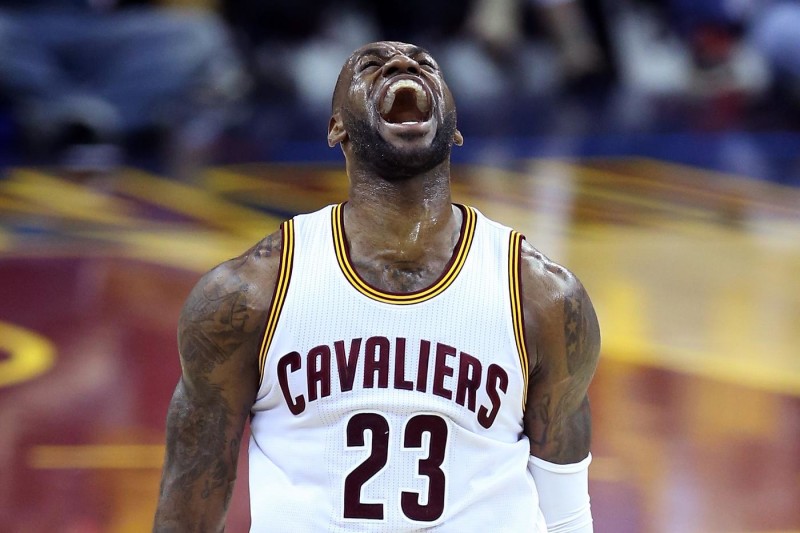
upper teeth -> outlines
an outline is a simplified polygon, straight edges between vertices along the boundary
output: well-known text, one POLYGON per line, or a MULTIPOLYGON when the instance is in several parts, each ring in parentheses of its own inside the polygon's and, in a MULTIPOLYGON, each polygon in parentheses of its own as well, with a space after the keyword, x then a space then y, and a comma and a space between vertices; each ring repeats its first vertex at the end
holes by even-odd
POLYGON ((415 92, 417 108, 422 112, 427 113, 429 106, 427 95, 422 86, 416 81, 409 79, 402 79, 392 84, 389 88, 384 99, 381 112, 385 114, 390 112, 394 103, 397 91, 401 89, 411 89, 415 92))

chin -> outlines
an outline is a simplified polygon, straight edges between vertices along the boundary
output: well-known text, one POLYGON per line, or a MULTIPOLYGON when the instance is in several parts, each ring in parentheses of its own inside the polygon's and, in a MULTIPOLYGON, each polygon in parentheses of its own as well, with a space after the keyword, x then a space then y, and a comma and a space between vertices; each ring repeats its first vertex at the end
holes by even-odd
POLYGON ((430 171, 449 159, 456 128, 456 120, 455 111, 441 119, 441 125, 433 117, 425 122, 418 122, 411 124, 396 124, 385 122, 378 116, 369 121, 346 112, 343 117, 354 154, 359 161, 374 169, 384 179, 406 179, 430 171))

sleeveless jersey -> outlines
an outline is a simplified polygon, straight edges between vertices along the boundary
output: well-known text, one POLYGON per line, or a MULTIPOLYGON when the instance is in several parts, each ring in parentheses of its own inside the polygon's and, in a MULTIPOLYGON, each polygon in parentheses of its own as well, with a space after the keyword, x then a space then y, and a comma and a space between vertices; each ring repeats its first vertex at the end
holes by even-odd
POLYGON ((425 290, 403 294, 383 292, 361 279, 350 262, 341 204, 284 222, 281 266, 260 352, 261 382, 252 413, 249 453, 252 532, 407 531, 493 531, 546 532, 535 486, 527 468, 530 447, 521 422, 528 376, 519 287, 519 251, 522 235, 489 220, 473 208, 459 205, 464 218, 453 256, 438 280, 425 290))

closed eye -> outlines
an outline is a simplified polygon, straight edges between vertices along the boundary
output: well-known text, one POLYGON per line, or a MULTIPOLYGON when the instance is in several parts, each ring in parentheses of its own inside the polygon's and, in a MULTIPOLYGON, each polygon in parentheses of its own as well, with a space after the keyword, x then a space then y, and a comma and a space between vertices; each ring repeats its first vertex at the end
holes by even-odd
POLYGON ((369 69, 374 68, 378 68, 382 65, 379 61, 375 60, 370 60, 360 64, 359 68, 359 72, 363 72, 369 69))
POLYGON ((432 61, 427 59, 423 59, 417 62, 421 67, 434 71, 438 69, 437 65, 432 61))

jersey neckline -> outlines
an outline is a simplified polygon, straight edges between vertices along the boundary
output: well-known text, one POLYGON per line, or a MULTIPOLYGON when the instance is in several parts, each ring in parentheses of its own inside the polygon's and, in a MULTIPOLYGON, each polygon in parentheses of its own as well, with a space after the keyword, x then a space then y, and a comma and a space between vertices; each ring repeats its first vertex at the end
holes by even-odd
POLYGON ((420 290, 408 293, 399 293, 384 291, 369 284, 358 274, 352 263, 344 227, 344 202, 333 206, 331 217, 333 240, 338 264, 347 281, 359 292, 373 300, 385 303, 403 305, 419 303, 430 299, 440 294, 450 286, 459 274, 467 258, 474 236, 477 218, 475 210, 468 206, 455 204, 462 212, 462 221, 459 239, 454 248, 453 254, 438 279, 428 287, 420 290))

